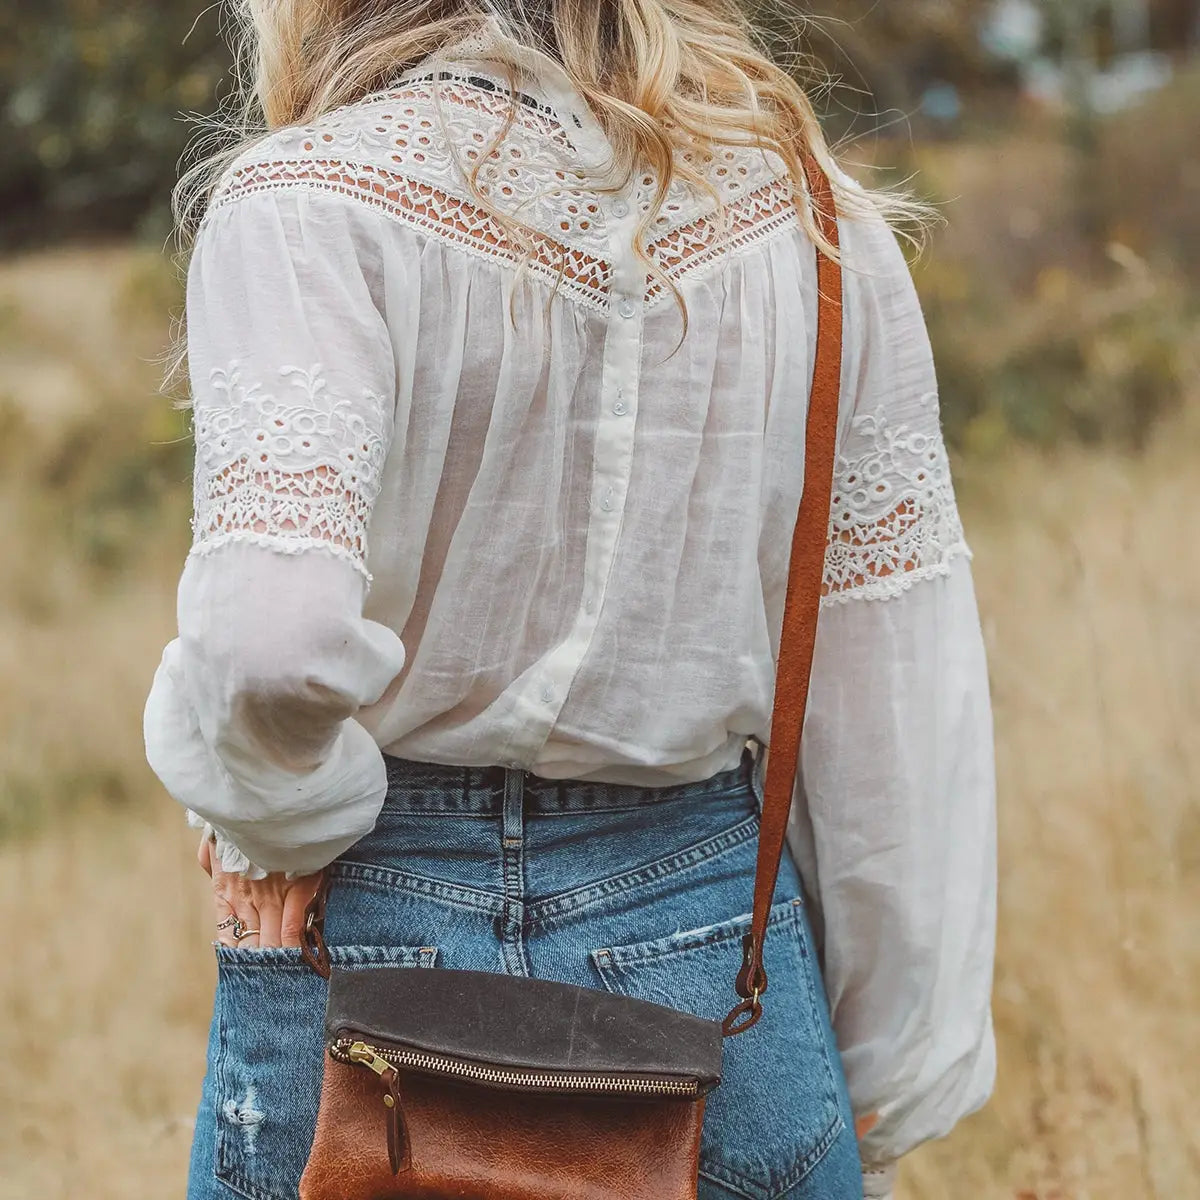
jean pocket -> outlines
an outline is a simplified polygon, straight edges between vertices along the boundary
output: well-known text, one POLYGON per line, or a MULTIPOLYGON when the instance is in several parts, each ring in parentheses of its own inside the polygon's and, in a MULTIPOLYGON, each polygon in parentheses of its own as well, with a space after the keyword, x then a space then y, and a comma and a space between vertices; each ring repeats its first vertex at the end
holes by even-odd
MULTIPOLYGON (((795 898, 771 908, 763 952, 769 979, 762 1017, 750 1030, 724 1041, 723 1079, 707 1100, 701 1147, 701 1171, 750 1200, 770 1200, 792 1187, 813 1168, 844 1127, 825 1029, 824 1008, 817 1002, 816 989, 821 985, 802 902, 795 898)), ((742 961, 742 938, 752 924, 749 914, 714 925, 639 943, 593 950, 592 958, 606 989, 720 1021, 738 1000, 732 986, 742 961)))
MULTIPOLYGON (((327 983, 304 963, 298 948, 241 949, 217 946, 217 1047, 210 1067, 214 1080, 216 1125, 214 1171, 218 1180, 247 1200, 297 1200, 299 1181, 312 1143, 324 1060, 323 1023, 327 983)), ((400 966, 435 967, 438 953, 433 947, 329 946, 331 965, 342 970, 400 966)))

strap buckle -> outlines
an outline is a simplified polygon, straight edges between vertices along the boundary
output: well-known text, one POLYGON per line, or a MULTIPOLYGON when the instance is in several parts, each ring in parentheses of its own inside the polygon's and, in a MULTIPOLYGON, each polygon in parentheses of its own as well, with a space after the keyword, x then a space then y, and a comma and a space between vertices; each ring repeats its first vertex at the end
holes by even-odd
POLYGON ((320 976, 329 980, 331 973, 331 962, 323 934, 323 927, 329 883, 329 872, 324 871, 316 892, 306 908, 304 929, 301 938, 301 956, 303 961, 320 976))
POLYGON ((735 991, 742 998, 749 999, 765 992, 767 985, 767 977, 762 961, 761 943, 756 940, 753 930, 743 936, 743 963, 735 983, 735 991))

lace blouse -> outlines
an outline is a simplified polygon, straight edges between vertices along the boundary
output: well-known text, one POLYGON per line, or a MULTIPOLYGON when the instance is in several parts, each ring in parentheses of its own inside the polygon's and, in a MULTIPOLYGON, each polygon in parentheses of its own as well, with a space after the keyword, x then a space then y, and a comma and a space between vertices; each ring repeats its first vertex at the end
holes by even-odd
MULTIPOLYGON (((727 228, 717 228, 709 196, 677 182, 654 221, 650 251, 685 295, 692 322, 686 339, 672 294, 637 261, 628 242, 656 184, 649 171, 613 194, 600 190, 608 145, 600 126, 559 66, 512 43, 501 48, 526 68, 514 123, 479 175, 491 199, 536 230, 534 262, 518 272, 519 247, 472 199, 464 177, 499 131, 508 102, 494 35, 402 72, 385 88, 304 126, 274 130, 227 169, 199 230, 186 287, 195 448, 193 540, 178 587, 178 636, 165 647, 144 711, 146 756, 167 790, 212 832, 226 869, 308 871, 324 866, 372 828, 387 789, 382 753, 459 765, 517 765, 541 776, 658 785, 696 780, 735 765, 749 736, 767 740, 790 535, 801 493, 805 410, 815 342, 816 269, 781 159, 746 145, 687 155, 730 206, 727 228)), ((933 360, 903 253, 881 221, 844 220, 846 345, 837 465, 817 649, 790 842, 812 904, 831 1007, 856 1113, 882 1113, 862 1147, 876 1195, 888 1192, 892 1160, 979 1106, 992 1089, 994 1056, 989 1004, 995 912, 994 772, 988 677, 970 566, 941 432, 933 360)))

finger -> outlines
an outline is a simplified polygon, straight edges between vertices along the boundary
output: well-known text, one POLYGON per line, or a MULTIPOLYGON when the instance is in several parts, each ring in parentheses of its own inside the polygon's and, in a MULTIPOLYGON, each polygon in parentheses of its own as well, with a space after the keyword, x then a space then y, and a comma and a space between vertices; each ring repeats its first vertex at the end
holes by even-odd
POLYGON ((307 906, 315 894, 320 883, 320 874, 295 879, 284 898, 281 933, 281 946, 302 946, 307 906))
POLYGON ((283 905, 275 895, 259 899, 258 905, 258 927, 261 931, 256 943, 261 947, 277 947, 281 945, 281 931, 283 915, 283 905))
POLYGON ((213 893, 214 911, 214 919, 216 923, 215 941, 222 945, 231 946, 236 945, 234 931, 237 927, 234 923, 238 918, 235 910, 226 897, 214 889, 213 893))
POLYGON ((260 937, 261 925, 256 895, 253 886, 239 875, 227 875, 226 878, 230 883, 235 896, 235 906, 237 914, 243 924, 235 939, 235 943, 239 949, 254 949, 260 946, 260 937))
POLYGON ((259 931, 257 908, 248 882, 236 874, 222 871, 219 862, 214 865, 213 884, 222 919, 232 913, 241 924, 232 925, 218 931, 218 940, 221 944, 235 948, 255 948, 258 944, 258 933, 248 934, 250 930, 259 931))
POLYGON ((198 862, 202 869, 211 877, 213 872, 212 861, 212 840, 210 836, 203 835, 197 853, 198 862))

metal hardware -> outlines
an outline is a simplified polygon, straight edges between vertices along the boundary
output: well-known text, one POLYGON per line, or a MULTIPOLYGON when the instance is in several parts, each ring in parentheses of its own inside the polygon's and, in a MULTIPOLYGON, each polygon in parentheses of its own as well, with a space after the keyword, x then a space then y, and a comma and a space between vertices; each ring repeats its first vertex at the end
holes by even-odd
POLYGON ((648 1076, 616 1075, 590 1075, 519 1068, 488 1067, 445 1056, 414 1050, 385 1048, 342 1037, 328 1044, 329 1053, 335 1060, 363 1065, 382 1076, 389 1070, 409 1069, 508 1088, 547 1092, 594 1092, 600 1094, 630 1094, 693 1097, 699 1094, 698 1081, 648 1076))

